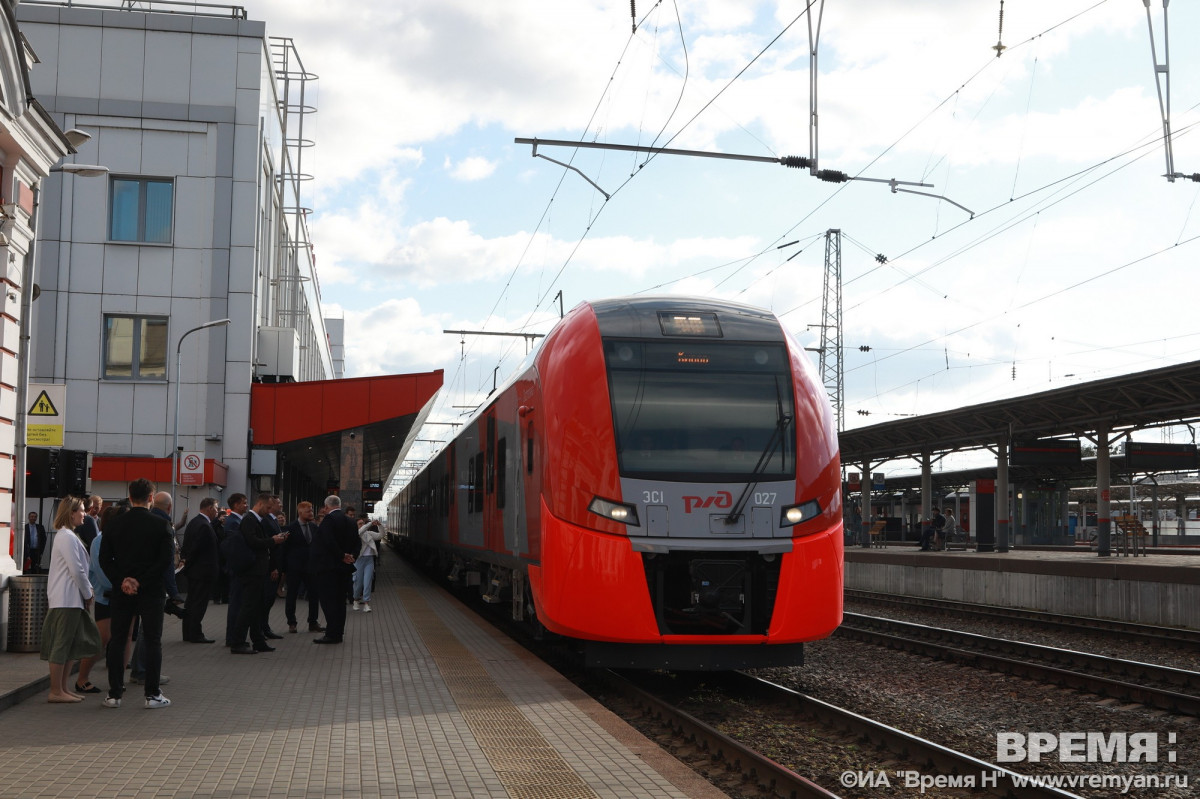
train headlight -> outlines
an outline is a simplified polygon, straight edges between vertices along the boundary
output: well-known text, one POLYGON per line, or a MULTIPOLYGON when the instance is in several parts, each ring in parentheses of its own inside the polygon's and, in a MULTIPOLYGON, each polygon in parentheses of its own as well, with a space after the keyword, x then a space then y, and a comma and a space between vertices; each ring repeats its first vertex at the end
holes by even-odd
POLYGON ((815 500, 811 500, 800 504, 784 507, 782 511, 780 525, 782 527, 790 527, 816 517, 822 512, 819 503, 815 500))
POLYGON ((630 526, 640 526, 638 518, 636 506, 617 502, 601 498, 596 496, 589 505, 589 511, 614 521, 630 526))

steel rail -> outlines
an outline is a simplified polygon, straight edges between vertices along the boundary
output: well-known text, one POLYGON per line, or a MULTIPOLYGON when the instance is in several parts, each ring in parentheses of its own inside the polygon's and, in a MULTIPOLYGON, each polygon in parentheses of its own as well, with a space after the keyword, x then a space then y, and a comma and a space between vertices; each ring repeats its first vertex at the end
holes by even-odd
POLYGON ((1179 648, 1200 650, 1200 630, 1149 625, 1100 618, 1051 613, 1040 611, 971 603, 952 600, 882 594, 875 592, 847 589, 844 593, 846 600, 868 603, 879 606, 899 606, 963 617, 1012 622, 1017 621, 1026 622, 1046 628, 1079 632, 1100 632, 1123 639, 1179 648))
POLYGON ((783 798, 814 797, 821 799, 837 799, 838 795, 718 731, 700 720, 637 686, 627 678, 612 671, 603 671, 602 676, 611 688, 642 707, 677 733, 685 736, 706 750, 714 760, 723 760, 730 769, 740 771, 762 789, 783 798))
POLYGON ((836 635, 897 648, 931 657, 999 671, 1097 694, 1136 702, 1180 714, 1200 716, 1200 696, 1030 661, 1023 658, 1036 658, 1068 663, 1077 668, 1098 669, 1127 676, 1134 671, 1137 679, 1152 679, 1190 690, 1200 682, 1200 673, 1025 643, 848 613, 836 635), (974 645, 987 650, 1002 650, 1004 655, 978 649, 962 649, 957 647, 974 645))
POLYGON ((1025 799, 1036 797, 1073 797, 1077 795, 1059 789, 1014 784, 1012 771, 863 716, 766 680, 739 672, 729 676, 738 681, 741 693, 752 695, 774 705, 784 705, 815 719, 823 725, 850 732, 921 766, 938 770, 941 774, 964 775, 997 774, 997 780, 991 793, 998 796, 1025 799))

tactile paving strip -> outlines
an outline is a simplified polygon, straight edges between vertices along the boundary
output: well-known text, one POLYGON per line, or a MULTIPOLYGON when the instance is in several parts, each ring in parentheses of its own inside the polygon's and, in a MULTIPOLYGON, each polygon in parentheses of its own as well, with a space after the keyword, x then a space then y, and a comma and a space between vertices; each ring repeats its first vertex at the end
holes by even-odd
POLYGON ((454 635, 414 589, 401 588, 400 593, 407 613, 442 675, 445 683, 476 740, 501 781, 514 799, 598 799, 598 795, 593 791, 513 704, 480 663, 454 635))

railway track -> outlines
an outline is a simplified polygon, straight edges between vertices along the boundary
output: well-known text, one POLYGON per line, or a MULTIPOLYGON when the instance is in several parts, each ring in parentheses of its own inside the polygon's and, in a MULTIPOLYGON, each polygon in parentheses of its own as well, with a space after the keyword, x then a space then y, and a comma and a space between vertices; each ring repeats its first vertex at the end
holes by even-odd
POLYGON ((1200 716, 1200 673, 1080 652, 846 612, 843 623, 836 635, 1015 675, 1191 716, 1200 716))
MULTIPOLYGON (((887 769, 860 772, 844 770, 837 779, 843 789, 864 790, 870 795, 883 775, 893 784, 925 794, 943 790, 985 794, 1009 799, 1064 798, 1077 796, 1058 789, 1025 784, 1016 773, 765 680, 742 673, 730 673, 723 676, 726 691, 742 700, 749 698, 767 708, 785 708, 797 715, 795 730, 776 734, 799 738, 804 727, 819 726, 828 734, 843 735, 886 751, 887 769)), ((765 795, 783 797, 834 797, 840 794, 800 775, 696 718, 640 684, 647 680, 646 674, 621 675, 608 671, 602 676, 607 685, 694 745, 703 748, 711 759, 723 763, 727 769, 742 772, 743 778, 765 795)))
POLYGON ((889 595, 875 592, 847 589, 844 593, 845 599, 880 607, 905 608, 963 618, 993 621, 1026 623, 1047 629, 1089 633, 1101 632, 1109 637, 1173 648, 1200 651, 1200 630, 1155 626, 1114 620, 1049 613, 1040 611, 976 604, 951 600, 889 595))

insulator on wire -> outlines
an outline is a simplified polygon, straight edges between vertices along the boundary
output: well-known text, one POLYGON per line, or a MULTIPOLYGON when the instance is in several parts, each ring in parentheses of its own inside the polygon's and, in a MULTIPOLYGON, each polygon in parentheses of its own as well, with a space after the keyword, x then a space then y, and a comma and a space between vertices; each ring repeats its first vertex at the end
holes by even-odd
POLYGON ((789 168, 807 168, 811 166, 811 161, 809 158, 800 156, 784 156, 779 159, 782 165, 789 168))
POLYGON ((1194 182, 1200 182, 1200 173, 1194 173, 1189 176, 1187 175, 1184 176, 1185 178, 1194 182))
POLYGON ((815 176, 822 181, 839 183, 850 180, 850 176, 844 172, 836 170, 818 170, 815 176))
POLYGON ((636 34, 636 0, 631 0, 631 22, 632 32, 636 34))

